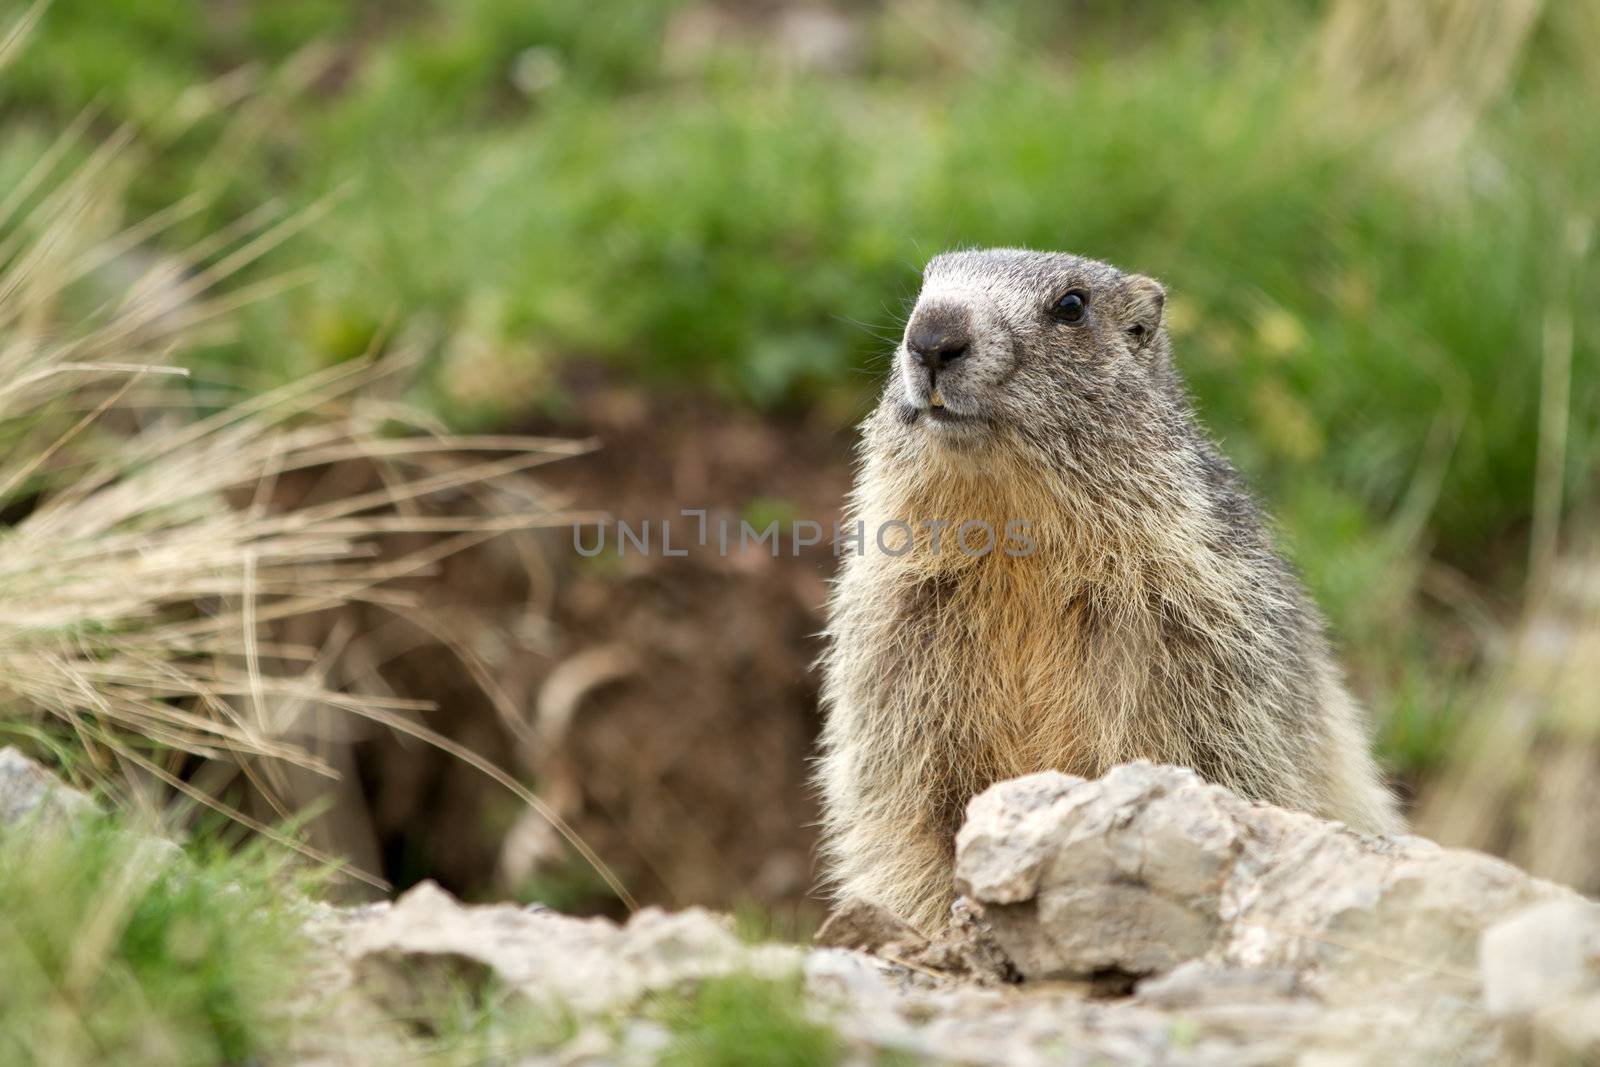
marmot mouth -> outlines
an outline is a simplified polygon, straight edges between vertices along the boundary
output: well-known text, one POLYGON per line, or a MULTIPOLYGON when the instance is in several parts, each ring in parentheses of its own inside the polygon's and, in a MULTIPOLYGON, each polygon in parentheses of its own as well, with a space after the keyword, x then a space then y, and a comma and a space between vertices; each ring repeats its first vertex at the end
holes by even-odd
POLYGON ((918 410, 918 414, 926 416, 924 436, 929 443, 947 448, 966 449, 974 447, 988 436, 992 425, 989 419, 978 413, 952 411, 945 407, 930 407, 918 410))
POLYGON ((898 420, 903 424, 909 426, 915 425, 925 418, 927 423, 944 428, 957 428, 968 429, 986 421, 979 415, 954 411, 944 406, 924 406, 911 403, 904 403, 897 408, 898 420))

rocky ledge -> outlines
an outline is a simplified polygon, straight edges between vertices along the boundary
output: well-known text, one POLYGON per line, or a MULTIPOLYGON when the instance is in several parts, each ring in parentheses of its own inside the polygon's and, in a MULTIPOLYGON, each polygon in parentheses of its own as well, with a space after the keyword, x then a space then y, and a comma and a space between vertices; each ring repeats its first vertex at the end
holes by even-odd
POLYGON ((725 977, 787 983, 802 1014, 833 1033, 837 1058, 856 1063, 1253 1065, 1583 1063, 1600 1061, 1600 905, 1492 858, 1411 837, 1373 838, 1309 816, 1243 800, 1181 768, 1134 762, 1092 782, 1051 772, 998 784, 972 801, 957 841, 956 904, 946 930, 920 932, 865 902, 848 902, 823 928, 812 947, 744 942, 727 917, 696 909, 671 914, 648 908, 621 924, 508 905, 465 906, 431 884, 415 888, 390 905, 312 908, 307 925, 322 953, 315 998, 405 1040, 440 1029, 435 1014, 467 995, 495 1010, 562 1020, 500 1062, 566 1064, 655 1063, 672 1038, 660 1005, 725 977))
POLYGON ((494 980, 530 1003, 558 1004, 576 1020, 571 1039, 529 1063, 651 1062, 666 1036, 641 1008, 650 998, 718 975, 799 976, 806 1011, 841 1034, 849 1057, 868 1064, 890 1051, 919 1062, 975 1064, 1293 1064, 1579 1062, 1600 1054, 1600 906, 1488 856, 1440 847, 1417 837, 1365 837, 1331 822, 1243 800, 1181 768, 1135 762, 1092 782, 1051 772, 999 784, 973 800, 957 843, 957 901, 949 928, 926 935, 863 902, 851 902, 823 928, 813 948, 742 943, 726 918, 693 909, 673 915, 646 909, 624 925, 511 907, 465 907, 430 885, 415 889, 391 906, 325 914, 321 922, 347 988, 378 998, 387 1013, 410 1013, 427 1000, 416 990, 441 968, 494 980))

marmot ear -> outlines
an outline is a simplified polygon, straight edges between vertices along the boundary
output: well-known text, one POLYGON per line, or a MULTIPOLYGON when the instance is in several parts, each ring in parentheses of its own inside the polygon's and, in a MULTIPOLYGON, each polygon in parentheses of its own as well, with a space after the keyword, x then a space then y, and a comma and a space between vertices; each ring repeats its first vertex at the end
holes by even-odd
POLYGON ((1123 322, 1136 348, 1143 348, 1152 341, 1161 325, 1165 301, 1165 292, 1162 286, 1153 279, 1143 275, 1132 275, 1125 278, 1126 294, 1123 322))

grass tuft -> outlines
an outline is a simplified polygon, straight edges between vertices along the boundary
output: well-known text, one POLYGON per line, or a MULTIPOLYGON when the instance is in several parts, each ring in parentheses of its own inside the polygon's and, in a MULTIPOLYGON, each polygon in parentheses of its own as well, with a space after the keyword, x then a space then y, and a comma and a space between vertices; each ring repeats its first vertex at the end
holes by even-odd
POLYGON ((251 849, 193 859, 129 832, 114 818, 95 815, 76 825, 71 834, 29 832, 26 826, 0 832, 0 972, 5 975, 5 995, 0 998, 0 1060, 21 1067, 113 1063, 134 1066, 268 1062, 287 1048, 294 1022, 290 1006, 306 955, 293 903, 309 885, 280 850, 251 849))
POLYGON ((671 1032, 671 1042, 660 1058, 663 1067, 823 1067, 843 1061, 844 1043, 830 1028, 812 1018, 806 1009, 800 979, 780 980, 743 975, 732 975, 706 980, 694 990, 662 1004, 662 1017, 671 1032))

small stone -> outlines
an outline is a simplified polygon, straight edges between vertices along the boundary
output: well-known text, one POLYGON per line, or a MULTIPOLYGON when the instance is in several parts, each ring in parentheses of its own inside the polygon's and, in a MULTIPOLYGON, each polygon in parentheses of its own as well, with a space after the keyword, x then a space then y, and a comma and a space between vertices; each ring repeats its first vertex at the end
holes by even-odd
POLYGON ((815 934, 814 943, 817 947, 845 948, 875 954, 887 953, 901 957, 925 949, 929 943, 929 938, 885 908, 861 898, 853 897, 843 902, 827 919, 815 934))
POLYGON ((46 768, 11 746, 0 747, 0 826, 11 826, 35 819, 42 825, 57 827, 73 822, 96 811, 96 806, 87 795, 62 783, 46 768))
POLYGON ((1487 929, 1481 938, 1479 952, 1485 1005, 1489 1013, 1507 1021, 1514 1047, 1530 1063, 1594 1062, 1600 1058, 1600 904, 1580 899, 1558 899, 1527 909, 1487 929))
POLYGON ((1588 992, 1600 992, 1600 904, 1578 899, 1559 899, 1530 908, 1492 926, 1483 933, 1478 950, 1485 1003, 1490 1013, 1500 1016, 1536 1011, 1560 1000, 1588 992))

